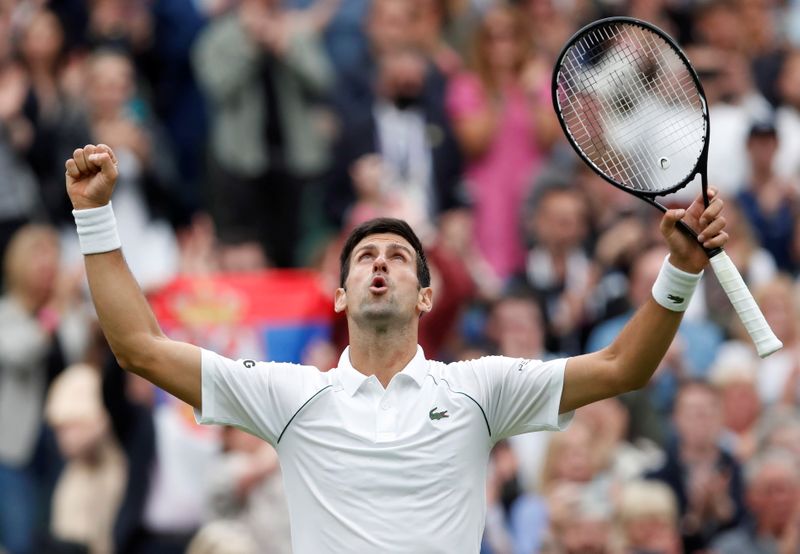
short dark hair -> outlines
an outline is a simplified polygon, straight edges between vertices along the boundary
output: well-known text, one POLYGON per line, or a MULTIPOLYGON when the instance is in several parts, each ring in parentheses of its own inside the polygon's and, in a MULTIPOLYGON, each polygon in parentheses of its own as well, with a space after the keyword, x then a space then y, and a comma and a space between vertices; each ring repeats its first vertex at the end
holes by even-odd
POLYGON ((368 236, 376 234, 387 233, 395 234, 407 240, 416 253, 416 261, 418 281, 421 287, 430 287, 430 272, 427 260, 421 242, 409 225, 405 221, 394 218, 375 218, 362 223, 352 231, 345 241, 340 257, 340 286, 344 288, 346 279, 349 273, 350 265, 350 257, 356 245, 368 236))

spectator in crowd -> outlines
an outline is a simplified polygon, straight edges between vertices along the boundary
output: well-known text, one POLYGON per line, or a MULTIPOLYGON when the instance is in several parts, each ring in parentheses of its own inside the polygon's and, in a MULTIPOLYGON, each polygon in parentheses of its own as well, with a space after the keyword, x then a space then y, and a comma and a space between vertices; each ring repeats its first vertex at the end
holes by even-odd
POLYGON ((53 223, 59 225, 71 220, 71 207, 64 201, 61 164, 61 159, 74 149, 74 145, 89 138, 76 103, 65 94, 61 81, 66 61, 65 37, 61 21, 54 12, 47 9, 36 9, 28 15, 20 26, 19 51, 20 60, 28 74, 27 91, 23 110, 33 129, 32 142, 26 153, 26 158, 37 179, 48 218, 53 223))
POLYGON ((734 527, 741 521, 744 511, 741 468, 735 459, 720 447, 722 435, 722 408, 718 394, 710 385, 699 381, 691 381, 682 385, 676 397, 673 418, 676 434, 675 441, 668 446, 666 460, 662 467, 650 473, 649 477, 666 483, 677 497, 680 515, 680 525, 685 551, 689 553, 703 550, 724 530, 734 527))
POLYGON ((135 58, 145 56, 153 38, 152 14, 146 3, 140 0, 127 1, 123 0, 96 0, 91 5, 88 12, 88 19, 85 31, 88 43, 93 47, 104 47, 119 48, 131 54, 135 58))
POLYGON ((128 478, 113 525, 113 551, 123 553, 147 552, 140 545, 147 545, 144 524, 144 511, 151 487, 156 449, 155 427, 152 412, 152 389, 142 380, 125 376, 124 372, 112 361, 106 348, 102 376, 102 391, 103 407, 109 418, 110 428, 117 443, 122 447, 128 472, 128 478))
POLYGON ((227 9, 232 0, 217 0, 206 2, 196 2, 192 0, 158 0, 151 3, 152 35, 141 72, 150 85, 150 102, 169 139, 179 177, 176 193, 177 212, 173 216, 177 225, 184 228, 191 216, 205 208, 202 196, 202 174, 208 130, 208 121, 205 102, 191 64, 192 47, 199 34, 207 23, 208 18, 215 17, 217 12, 227 9))
POLYGON ((421 234, 429 238, 431 225, 437 215, 464 203, 460 195, 461 162, 457 145, 442 100, 429 78, 431 74, 422 53, 412 48, 394 48, 380 55, 370 109, 361 111, 356 119, 343 121, 343 128, 337 142, 332 182, 328 192, 329 211, 335 220, 344 222, 346 228, 350 228, 369 213, 377 213, 381 203, 396 214, 417 214, 411 219, 422 225, 421 234), (374 169, 367 164, 378 165, 374 169), (354 213, 348 213, 352 206, 354 213))
POLYGON ((54 381, 49 391, 45 407, 46 418, 55 433, 59 449, 66 463, 54 490, 50 527, 56 545, 64 543, 84 547, 89 554, 102 554, 113 551, 112 531, 115 517, 121 502, 128 474, 125 458, 111 431, 108 416, 103 406, 100 371, 87 365, 72 365, 65 369, 54 381))
POLYGON ((568 554, 604 554, 614 549, 613 524, 613 506, 608 496, 598 496, 598 491, 590 487, 569 483, 561 483, 554 488, 548 496, 548 505, 550 509, 550 522, 549 529, 542 543, 542 552, 548 552, 568 554))
POLYGON ((643 437, 638 438, 635 442, 628 441, 630 416, 623 403, 617 398, 610 398, 583 407, 576 415, 577 420, 589 428, 591 436, 591 460, 596 471, 605 475, 615 483, 625 482, 642 476, 646 471, 653 470, 662 465, 664 460, 663 452, 657 444, 643 437))
POLYGON ((757 376, 758 361, 746 347, 733 349, 720 354, 709 372, 709 382, 717 389, 722 406, 723 443, 727 451, 731 453, 740 464, 745 464, 756 454, 758 447, 758 423, 762 414, 762 407, 757 388, 757 376))
POLYGON ((595 463, 592 454, 592 439, 589 428, 579 421, 573 423, 568 431, 554 435, 546 449, 547 457, 542 477, 541 494, 526 492, 520 487, 522 464, 507 441, 498 443, 492 453, 492 464, 487 486, 487 502, 488 508, 485 541, 486 550, 494 554, 539 552, 550 540, 568 553, 601 552, 611 544, 611 507, 610 500, 611 482, 595 463))
POLYGON ((546 346, 549 350, 573 354, 581 352, 584 330, 592 319, 588 299, 592 292, 596 281, 596 269, 585 247, 588 233, 587 203, 580 190, 572 186, 560 184, 546 185, 542 182, 543 187, 536 191, 530 212, 525 214, 524 227, 531 244, 526 257, 524 271, 520 278, 538 299, 543 308, 546 332, 546 346))
MULTIPOLYGON (((509 443, 505 440, 497 443, 491 451, 491 462, 487 482, 486 494, 487 504, 486 524, 482 548, 482 552, 493 554, 511 554, 517 551, 515 542, 509 527, 509 518, 512 507, 522 494, 518 477, 519 467, 519 461, 509 443)), ((540 518, 532 518, 527 522, 529 532, 536 534, 542 532, 546 522, 543 511, 539 511, 540 518)))
MULTIPOLYGON (((351 2, 343 2, 342 12, 349 14, 360 11, 359 45, 345 57, 339 57, 336 50, 333 57, 337 70, 336 88, 333 99, 340 117, 343 121, 363 115, 364 107, 372 105, 375 95, 374 82, 381 58, 392 51, 419 48, 418 36, 419 16, 418 4, 416 0, 375 0, 364 2, 358 0, 351 2)), ((334 27, 338 19, 334 19, 334 27)))
POLYGON ((133 554, 182 554, 193 536, 208 516, 208 504, 204 488, 195 486, 199 482, 208 482, 212 461, 218 449, 217 436, 213 429, 206 432, 193 424, 190 409, 173 398, 162 398, 151 384, 135 376, 127 376, 107 351, 103 373, 103 400, 110 417, 114 435, 124 451, 130 476, 114 521, 114 551, 133 554))
POLYGON ((44 512, 39 499, 48 496, 48 478, 60 461, 48 449, 43 421, 43 406, 48 385, 64 366, 62 353, 56 335, 59 319, 54 300, 59 268, 59 253, 58 236, 52 228, 38 225, 23 226, 13 237, 4 255, 3 268, 5 292, 0 299, 0 434, 0 516, 0 544, 14 554, 32 553, 38 524, 44 512), (43 458, 43 463, 37 463, 36 457, 43 458))
POLYGON ((663 554, 680 554, 684 552, 681 540, 679 524, 677 501, 673 492, 668 486, 655 481, 633 480, 624 484, 620 493, 616 514, 617 525, 621 535, 621 552, 628 554, 658 553, 663 554))
POLYGON ((759 425, 759 453, 777 449, 787 451, 796 459, 800 459, 800 417, 791 409, 784 407, 777 407, 766 411, 759 425))
POLYGON ((781 553, 792 554, 800 552, 800 527, 798 523, 798 502, 800 502, 800 474, 798 470, 797 459, 786 451, 774 449, 762 453, 749 463, 746 474, 746 500, 751 516, 738 527, 719 536, 713 543, 713 552, 720 554, 764 554, 781 553))
POLYGON ((777 81, 781 65, 786 56, 789 45, 787 39, 791 40, 792 31, 786 21, 787 17, 782 16, 779 12, 778 6, 767 3, 751 2, 743 2, 738 5, 743 31, 742 36, 746 36, 745 49, 755 84, 762 95, 774 106, 779 103, 779 95, 777 81))
POLYGON ((125 252, 133 271, 146 290, 162 285, 176 273, 178 262, 177 244, 174 231, 167 220, 175 205, 174 187, 176 174, 170 150, 158 123, 151 116, 150 110, 137 94, 135 66, 128 55, 118 50, 103 49, 94 52, 86 61, 86 71, 88 83, 84 109, 87 132, 98 142, 107 144, 119 152, 119 185, 116 203, 121 237, 130 237, 132 246, 125 252))
POLYGON ((41 198, 38 193, 38 186, 33 173, 25 158, 33 142, 34 134, 32 123, 24 113, 25 100, 29 85, 29 79, 22 65, 14 59, 10 15, 6 12, 0 9, 0 131, 0 212, 0 255, 4 251, 9 240, 18 228, 36 218, 43 213, 41 198))
POLYGON ((314 117, 320 97, 329 91, 333 77, 316 29, 303 14, 284 10, 277 0, 243 0, 235 9, 211 22, 198 38, 194 48, 193 62, 198 79, 209 100, 211 119, 208 203, 224 248, 242 248, 251 254, 253 267, 269 264, 284 267, 296 266, 296 245, 301 237, 302 190, 306 182, 318 178, 326 170, 329 161, 326 135, 320 130, 320 117, 314 117))
MULTIPOLYGON (((687 53, 701 80, 707 99, 713 139, 709 144, 708 163, 708 181, 726 196, 734 196, 743 185, 742 176, 747 173, 747 139, 752 121, 768 119, 772 114, 772 108, 754 87, 746 58, 740 52, 719 46, 714 41, 688 48, 687 53)), ((691 187, 687 187, 670 199, 690 200, 695 193, 691 187)))
POLYGON ((459 52, 450 45, 448 39, 453 40, 448 34, 447 30, 461 31, 470 24, 469 11, 462 8, 460 14, 450 7, 448 0, 415 0, 418 6, 417 29, 417 39, 421 48, 426 52, 427 56, 446 79, 452 76, 462 69, 464 62, 459 52))
POLYGON ((772 280, 754 289, 754 296, 766 319, 778 338, 783 342, 784 347, 774 355, 761 361, 757 373, 758 379, 757 383, 760 399, 768 407, 783 401, 791 405, 797 405, 798 397, 798 390, 790 390, 789 382, 797 380, 791 376, 797 372, 797 362, 800 349, 800 301, 795 284, 790 277, 784 274, 779 274, 772 280))
POLYGON ((756 122, 751 126, 747 141, 747 149, 750 166, 750 177, 737 196, 737 200, 756 235, 761 246, 769 252, 780 270, 790 272, 795 270, 792 254, 792 245, 795 233, 795 220, 799 210, 798 185, 797 178, 776 175, 773 169, 775 155, 779 148, 777 132, 771 121, 756 122))
POLYGON ((530 46, 524 19, 515 8, 503 4, 488 10, 474 36, 473 57, 469 72, 454 78, 449 84, 447 104, 461 148, 467 160, 466 175, 475 213, 475 235, 478 246, 498 276, 506 279, 523 268, 524 248, 520 232, 523 206, 532 180, 555 137, 555 121, 549 99, 549 80, 546 73, 531 65, 530 46))
POLYGON ((273 447, 258 438, 232 427, 227 427, 222 430, 222 452, 211 470, 210 503, 213 518, 225 521, 235 521, 241 524, 241 534, 250 537, 259 552, 274 554, 291 554, 291 544, 289 518, 277 454, 273 447))
POLYGON ((576 29, 575 22, 589 19, 587 13, 581 13, 593 8, 586 5, 568 4, 554 0, 522 0, 519 5, 528 30, 528 35, 532 43, 536 55, 541 56, 542 63, 554 63, 562 47, 576 29))
POLYGON ((778 175, 789 178, 796 177, 800 171, 800 164, 797 159, 796 153, 800 145, 800 87, 800 50, 793 48, 787 52, 780 69, 776 82, 779 98, 779 103, 775 115, 775 124, 778 135, 779 148, 775 158, 775 171, 778 175))

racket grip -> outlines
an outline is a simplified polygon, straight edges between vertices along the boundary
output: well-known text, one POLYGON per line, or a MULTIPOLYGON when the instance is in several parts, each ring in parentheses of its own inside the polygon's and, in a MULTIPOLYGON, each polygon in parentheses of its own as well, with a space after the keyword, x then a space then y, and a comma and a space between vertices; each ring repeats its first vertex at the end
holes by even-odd
POLYGON ((729 257, 723 250, 709 259, 711 265, 721 285, 731 302, 740 319, 754 343, 759 357, 764 358, 782 348, 783 344, 772 331, 737 269, 729 257))

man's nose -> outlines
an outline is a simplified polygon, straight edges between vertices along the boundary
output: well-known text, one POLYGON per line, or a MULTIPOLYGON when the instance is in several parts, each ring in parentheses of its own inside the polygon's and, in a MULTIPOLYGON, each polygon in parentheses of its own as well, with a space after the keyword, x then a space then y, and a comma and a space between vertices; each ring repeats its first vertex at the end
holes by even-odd
POLYGON ((386 272, 388 268, 387 262, 384 254, 380 254, 375 257, 373 264, 373 271, 379 271, 386 272))

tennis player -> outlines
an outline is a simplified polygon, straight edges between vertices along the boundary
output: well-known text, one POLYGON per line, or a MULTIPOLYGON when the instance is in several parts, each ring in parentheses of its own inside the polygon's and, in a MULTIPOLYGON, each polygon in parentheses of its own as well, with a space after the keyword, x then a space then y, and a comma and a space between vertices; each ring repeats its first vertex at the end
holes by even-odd
POLYGON ((478 553, 484 524, 487 466, 491 446, 503 437, 526 432, 563 429, 577 407, 645 386, 671 342, 708 258, 700 247, 674 227, 681 217, 699 231, 706 247, 722 247, 727 241, 719 198, 704 210, 699 198, 686 210, 670 210, 663 217, 660 229, 671 251, 647 301, 609 347, 591 354, 546 362, 498 357, 446 364, 426 359, 417 343, 419 318, 434 307, 427 263, 418 238, 405 222, 391 219, 372 220, 354 230, 341 254, 341 285, 335 293, 335 311, 347 313, 350 344, 333 370, 283 363, 232 360, 190 344, 173 341, 164 336, 124 259, 110 201, 117 176, 116 157, 106 145, 86 145, 66 161, 66 178, 92 295, 102 329, 121 366, 145 378, 195 407, 198 422, 237 426, 271 443, 279 452, 291 518, 293 547, 296 554, 347 553, 478 553))

